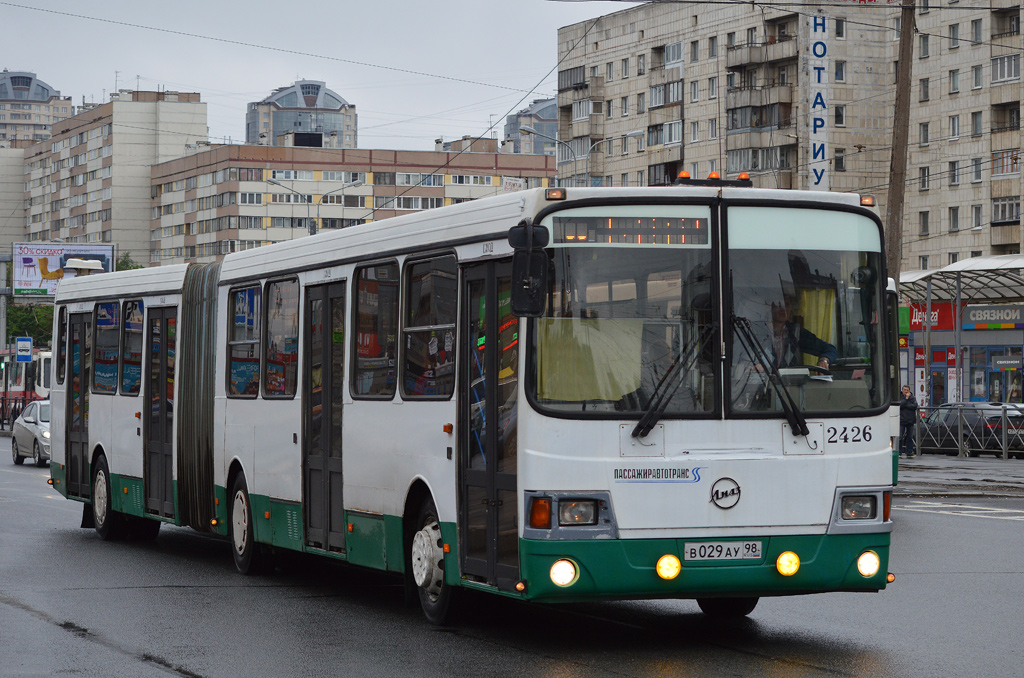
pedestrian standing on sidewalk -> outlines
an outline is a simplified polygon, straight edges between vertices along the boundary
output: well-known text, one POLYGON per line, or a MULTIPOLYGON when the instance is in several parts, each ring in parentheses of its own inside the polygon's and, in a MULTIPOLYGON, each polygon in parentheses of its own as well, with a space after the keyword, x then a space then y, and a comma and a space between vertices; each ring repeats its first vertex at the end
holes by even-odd
POLYGON ((900 430, 899 451, 900 455, 905 454, 907 458, 915 457, 914 440, 914 429, 918 416, 918 403, 912 394, 909 386, 905 385, 902 388, 902 395, 900 401, 900 430))

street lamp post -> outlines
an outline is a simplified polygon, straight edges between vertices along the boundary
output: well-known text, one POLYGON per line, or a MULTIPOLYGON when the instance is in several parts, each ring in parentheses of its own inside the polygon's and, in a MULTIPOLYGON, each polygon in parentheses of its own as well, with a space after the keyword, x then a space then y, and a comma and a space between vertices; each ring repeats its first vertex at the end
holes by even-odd
MULTIPOLYGON (((342 192, 346 189, 361 186, 364 181, 358 180, 344 184, 340 187, 321 195, 320 199, 317 204, 317 211, 316 224, 320 225, 320 207, 323 203, 324 198, 334 193, 342 192)), ((344 209, 344 204, 342 206, 344 209)))
POLYGON ((567 148, 573 159, 573 184, 576 185, 578 183, 577 178, 577 157, 571 146, 566 142, 551 136, 541 133, 533 128, 526 126, 521 126, 519 129, 520 133, 539 136, 556 142, 561 144, 567 148))
MULTIPOLYGON (((591 181, 590 177, 589 164, 591 154, 594 148, 601 144, 606 142, 609 139, 602 139, 592 144, 588 150, 585 159, 586 163, 585 168, 585 173, 587 185, 589 186, 591 181)), ((624 137, 624 139, 641 137, 645 134, 642 130, 635 130, 628 133, 624 137)))
POLYGON ((272 178, 266 180, 270 183, 285 189, 300 196, 307 205, 307 226, 308 224, 309 235, 316 235, 316 224, 311 222, 310 205, 310 200, 305 199, 307 195, 287 186, 272 178))

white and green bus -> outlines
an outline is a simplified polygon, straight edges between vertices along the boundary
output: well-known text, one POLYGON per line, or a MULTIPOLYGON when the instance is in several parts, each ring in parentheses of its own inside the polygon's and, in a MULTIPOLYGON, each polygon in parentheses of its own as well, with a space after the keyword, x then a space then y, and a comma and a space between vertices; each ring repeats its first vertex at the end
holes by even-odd
POLYGON ((238 571, 251 574, 275 550, 295 550, 401 574, 431 622, 443 622, 460 588, 542 602, 664 598, 695 599, 707 615, 748 615, 760 597, 839 591, 878 591, 887 585, 894 461, 889 435, 890 357, 882 226, 870 199, 850 194, 763 190, 711 180, 667 187, 534 189, 394 218, 224 256, 221 263, 180 265, 71 278, 61 283, 55 302, 51 483, 69 499, 83 502, 83 522, 105 538, 155 538, 163 522, 229 538, 238 571))

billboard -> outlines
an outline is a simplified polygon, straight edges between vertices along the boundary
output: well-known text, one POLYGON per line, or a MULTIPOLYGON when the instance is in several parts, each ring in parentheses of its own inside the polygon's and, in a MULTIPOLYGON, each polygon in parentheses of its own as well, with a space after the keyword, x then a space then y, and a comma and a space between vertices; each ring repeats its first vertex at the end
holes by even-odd
POLYGON ((17 296, 51 296, 55 294, 57 285, 62 278, 74 276, 76 271, 64 268, 68 259, 75 258, 100 261, 104 272, 112 272, 115 262, 113 245, 101 245, 50 243, 14 243, 12 264, 13 294, 17 296))

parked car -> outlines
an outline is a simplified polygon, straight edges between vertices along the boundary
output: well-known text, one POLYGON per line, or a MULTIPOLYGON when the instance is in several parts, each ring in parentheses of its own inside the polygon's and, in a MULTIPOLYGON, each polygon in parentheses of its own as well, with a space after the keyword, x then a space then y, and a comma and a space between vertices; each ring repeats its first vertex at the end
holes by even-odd
POLYGON ((1011 455, 1024 454, 1024 409, 1017 405, 995 402, 963 402, 942 405, 931 410, 921 423, 919 430, 919 451, 957 455, 959 451, 961 438, 969 456, 977 456, 982 453, 990 453, 996 456, 1002 456, 1002 433, 1004 404, 1006 409, 1007 443, 1011 455), (961 415, 963 419, 962 427, 960 421, 961 415))
POLYGON ((37 466, 43 466, 50 460, 50 401, 37 401, 28 404, 13 423, 12 428, 12 456, 14 464, 18 465, 22 464, 24 459, 30 456, 37 466))

